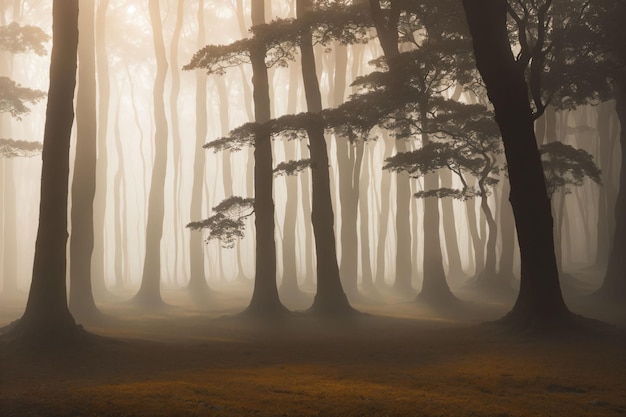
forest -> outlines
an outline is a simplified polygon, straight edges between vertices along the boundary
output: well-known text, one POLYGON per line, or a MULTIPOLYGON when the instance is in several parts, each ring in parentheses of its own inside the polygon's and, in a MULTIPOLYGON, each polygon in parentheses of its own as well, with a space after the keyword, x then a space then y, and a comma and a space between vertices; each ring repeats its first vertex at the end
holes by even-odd
POLYGON ((3 0, 0 4, 0 416, 530 416, 620 416, 626 414, 626 239, 626 0, 51 0, 3 0))

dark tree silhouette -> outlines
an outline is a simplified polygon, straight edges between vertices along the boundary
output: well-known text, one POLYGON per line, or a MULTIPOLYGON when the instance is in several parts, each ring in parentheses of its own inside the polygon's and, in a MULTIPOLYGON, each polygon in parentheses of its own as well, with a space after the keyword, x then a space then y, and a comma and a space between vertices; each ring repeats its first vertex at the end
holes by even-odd
POLYGON ((553 223, 543 170, 534 132, 532 112, 529 101, 529 91, 522 68, 516 61, 511 48, 507 28, 507 0, 492 0, 480 3, 472 0, 462 0, 472 38, 477 67, 486 86, 489 98, 495 109, 495 117, 502 135, 505 151, 511 188, 510 200, 515 218, 521 257, 521 278, 519 295, 511 312, 506 315, 502 321, 522 328, 541 329, 557 329, 565 324, 573 322, 573 317, 563 300, 559 284, 553 237, 553 223))
POLYGON ((32 280, 27 305, 23 316, 11 329, 11 335, 26 341, 38 340, 48 342, 59 341, 78 335, 78 329, 67 305, 66 286, 66 247, 68 235, 67 226, 67 208, 70 136, 74 115, 73 102, 76 79, 78 35, 78 0, 54 0, 53 5, 53 43, 50 68, 50 77, 42 159, 41 199, 32 280))

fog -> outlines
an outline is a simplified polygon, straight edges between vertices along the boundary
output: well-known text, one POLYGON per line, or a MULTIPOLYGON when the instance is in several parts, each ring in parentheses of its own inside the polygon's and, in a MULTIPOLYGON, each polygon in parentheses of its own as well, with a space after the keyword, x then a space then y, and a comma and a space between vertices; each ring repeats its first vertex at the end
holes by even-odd
MULTIPOLYGON (((410 331, 413 344, 432 339, 432 346, 470 343, 470 352, 479 352, 470 326, 503 318, 514 328, 535 329, 544 318, 551 334, 579 319, 559 321, 563 310, 623 328, 625 272, 623 258, 623 131, 623 55, 593 44, 611 45, 615 24, 601 19, 604 2, 597 10, 577 1, 567 2, 578 15, 550 2, 510 2, 508 13, 509 49, 527 84, 528 120, 534 127, 534 149, 540 152, 545 182, 535 199, 508 199, 537 177, 521 149, 512 152, 498 98, 482 67, 470 11, 449 2, 394 6, 393 2, 258 0, 79 1, 78 65, 69 155, 65 289, 67 299, 57 299, 87 331, 112 338, 188 344, 198 358, 205 344, 230 355, 222 360, 237 362, 236 355, 257 347, 273 369, 289 357, 288 348, 305 349, 306 343, 321 343, 320 352, 308 352, 329 366, 343 362, 326 343, 373 343, 372 351, 401 350, 398 363, 381 359, 388 366, 416 366, 414 352, 402 351, 402 336, 410 331), (283 345, 282 356, 264 356, 264 330, 283 345), (540 215, 546 195, 550 199, 552 232, 540 215), (523 217, 530 212, 538 233, 546 232, 540 240, 523 217), (544 306, 540 287, 543 276, 548 300, 544 306), (528 254, 522 264, 519 239, 528 254), (280 321, 292 311, 292 323, 280 321), (556 308, 562 295, 566 306, 556 308)), ((0 82, 0 133, 0 327, 15 324, 36 301, 36 239, 41 228, 42 152, 51 101, 42 95, 52 88, 51 68, 53 3, 18 0, 0 3, 0 82), (10 81, 41 94, 35 99, 9 89, 10 81), (19 36, 8 29, 26 30, 19 36)), ((18 415, 32 404, 15 402, 7 415, 18 415)), ((597 349, 577 323, 574 334, 583 335, 585 349, 597 349)), ((367 350, 353 362, 375 367, 367 350)), ((486 344, 505 342, 480 328, 486 344)), ((219 403, 224 415, 235 415, 243 410, 219 403)), ((57 402, 41 413, 65 415, 57 402)), ((540 347, 524 360, 546 359, 540 347)), ((393 410, 387 404, 367 415, 393 410)), ((614 366, 607 362, 600 365, 609 374, 614 366)), ((292 409, 296 416, 315 410, 292 409)), ((344 411, 361 410, 352 402, 344 411)), ((136 371, 145 377, 153 367, 136 371)))

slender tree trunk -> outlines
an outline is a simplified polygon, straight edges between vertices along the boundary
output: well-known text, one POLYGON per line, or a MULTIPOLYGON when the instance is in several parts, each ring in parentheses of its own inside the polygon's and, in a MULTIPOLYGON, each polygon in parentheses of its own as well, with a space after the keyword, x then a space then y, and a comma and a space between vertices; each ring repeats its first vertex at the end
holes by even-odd
MULTIPOLYGON (((282 313, 286 311, 279 299, 276 281, 276 248, 274 232, 275 228, 273 192, 273 164, 272 147, 270 133, 265 129, 258 129, 255 136, 254 159, 254 198, 256 241, 255 278, 253 294, 250 304, 246 312, 253 315, 282 313)), ((271 119, 268 72, 265 62, 266 51, 264 45, 253 48, 250 52, 250 58, 253 74, 252 80, 256 123, 263 124, 271 119)), ((265 23, 264 12, 265 8, 263 0, 252 1, 251 13, 253 26, 265 23)))
MULTIPOLYGON (((376 270, 375 283, 377 287, 381 288, 385 287, 386 251, 386 244, 388 232, 389 218, 391 213, 390 202, 391 196, 390 192, 391 186, 391 176, 387 171, 383 171, 381 175, 380 195, 381 203, 381 207, 379 219, 379 232, 377 241, 376 270)), ((387 133, 383 133, 384 147, 384 157, 385 159, 391 156, 395 139, 389 137, 387 133)))
POLYGON ((600 159, 600 167, 602 171, 602 183, 606 185, 599 188, 599 200, 597 230, 596 255, 595 267, 604 267, 607 263, 610 250, 610 239, 609 218, 611 215, 608 202, 609 194, 609 186, 608 186, 612 153, 611 152, 611 132, 610 117, 613 110, 610 103, 606 102, 598 105, 597 131, 598 129, 598 144, 600 159))
MULTIPOLYGON (((311 158, 312 190, 312 213, 311 217, 315 236, 315 243, 317 267, 317 292, 311 310, 320 313, 329 313, 346 312, 352 310, 343 291, 341 283, 337 259, 334 229, 334 216, 331 199, 329 171, 329 163, 325 138, 323 122, 320 117, 314 119, 307 129, 311 158)), ((310 31, 304 30, 300 39, 300 47, 304 88, 308 110, 311 114, 318 115, 322 110, 322 105, 312 42, 312 35, 310 31)), ((311 0, 297 0, 297 14, 300 19, 312 6, 311 0)))
MULTIPOLYGON (((208 129, 207 112, 207 74, 202 71, 195 71, 195 112, 196 116, 195 133, 195 147, 193 169, 192 193, 190 207, 190 220, 202 219, 203 187, 205 172, 205 154, 202 147, 205 143, 208 129)), ((189 240, 189 253, 190 275, 188 288, 192 296, 206 292, 208 288, 205 275, 203 241, 201 233, 191 232, 189 240)), ((204 9, 204 0, 199 0, 197 13, 198 25, 198 35, 197 45, 200 49, 205 46, 206 36, 204 9)))
MULTIPOLYGON (((371 176, 369 160, 369 155, 365 160, 365 164, 362 165, 359 197, 360 236, 361 262, 362 274, 361 281, 361 285, 364 290, 370 293, 375 292, 374 281, 370 256, 369 221, 369 206, 368 191, 370 184, 370 176, 371 176)), ((365 144, 361 141, 356 145, 364 149, 361 152, 362 156, 365 152, 365 144)), ((369 146, 367 152, 370 153, 369 146)))
MULTIPOLYGON (((174 250, 173 279, 175 283, 179 280, 179 250, 185 246, 179 243, 183 240, 182 231, 182 222, 180 214, 181 194, 181 142, 178 104, 180 92, 180 69, 178 63, 178 55, 180 40, 184 17, 184 0, 177 0, 177 16, 170 46, 170 57, 172 82, 171 86, 170 101, 170 109, 172 140, 173 164, 174 177, 173 178, 173 188, 174 198, 173 202, 174 236, 174 250)), ((182 271, 186 269, 183 261, 182 271)))
POLYGON ((124 288, 125 280, 127 277, 125 267, 127 264, 127 254, 125 250, 127 239, 126 235, 127 231, 124 225, 126 215, 125 180, 124 157, 120 127, 120 97, 118 97, 114 126, 114 135, 118 164, 114 179, 114 198, 115 222, 114 226, 115 242, 114 258, 115 286, 119 289, 124 288))
POLYGON ((553 221, 540 157, 533 129, 533 118, 529 104, 528 89, 523 73, 516 62, 509 42, 507 27, 507 0, 491 0, 487 2, 478 2, 474 0, 462 0, 472 37, 478 69, 486 85, 489 97, 494 106, 496 119, 503 139, 511 187, 510 201, 513 208, 521 254, 521 276, 520 291, 512 311, 506 316, 504 321, 523 328, 542 329, 558 329, 572 317, 563 300, 559 284, 553 240, 553 221))
POLYGON ((108 123, 110 107, 110 80, 108 59, 106 49, 106 16, 110 0, 100 0, 96 13, 95 26, 95 42, 98 89, 97 152, 96 175, 96 193, 94 199, 94 246, 91 265, 93 290, 95 298, 103 297, 107 298, 109 294, 105 281, 105 236, 107 181, 107 170, 108 164, 107 151, 108 123))
MULTIPOLYGON (((464 276, 459 247, 455 221, 455 216, 453 202, 452 198, 445 198, 441 200, 444 233, 448 259, 448 267, 449 269, 448 276, 460 277, 464 276)), ((445 169, 439 173, 442 188, 452 188, 452 174, 449 170, 445 169)))
MULTIPOLYGON (((283 277, 280 289, 281 296, 289 297, 293 297, 299 294, 296 247, 296 226, 298 203, 298 178, 295 176, 285 176, 286 188, 286 195, 285 211, 283 225, 283 240, 282 261, 283 277)), ((298 91, 298 67, 293 63, 290 67, 287 114, 295 114, 298 91)), ((285 160, 297 160, 297 150, 295 141, 284 141, 285 160)))
POLYGON ((72 313, 78 320, 85 321, 93 320, 98 314, 91 289, 91 262, 94 243, 94 226, 93 207, 96 188, 97 127, 96 104, 96 83, 94 37, 94 17, 95 5, 93 0, 81 0, 79 20, 79 41, 78 50, 79 68, 78 72, 79 84, 77 95, 77 137, 71 197, 72 201, 71 216, 70 259, 70 283, 69 306, 72 313))
POLYGON ((3 203, 4 213, 4 238, 2 267, 2 272, 4 276, 3 283, 3 292, 6 294, 14 294, 18 291, 17 262, 18 253, 17 248, 18 242, 17 219, 17 193, 15 181, 15 162, 11 159, 2 159, 2 165, 4 166, 5 174, 4 181, 0 181, 0 185, 4 185, 1 193, 4 199, 3 203))
POLYGON ((165 83, 168 65, 165 50, 160 12, 159 0, 149 0, 150 21, 152 26, 154 47, 157 67, 153 96, 155 124, 156 128, 154 139, 155 153, 153 165, 148 204, 148 214, 146 236, 146 250, 144 260, 142 280, 140 289, 135 298, 138 303, 155 307, 163 304, 160 293, 161 273, 161 242, 163 229, 164 211, 164 192, 167 162, 168 142, 168 126, 165 111, 164 95, 165 83))
POLYGON ((626 216, 623 214, 626 213, 626 96, 626 79, 621 79, 616 82, 616 109, 620 123, 620 135, 621 157, 620 180, 619 190, 615 207, 615 218, 616 224, 613 239, 612 248, 608 263, 607 270, 602 286, 599 291, 599 295, 607 299, 612 299, 623 305, 626 298, 626 255, 626 216))
POLYGON ((78 0, 54 0, 53 5, 53 43, 50 68, 50 83, 44 135, 39 224, 36 241, 32 280, 28 300, 24 314, 19 322, 13 329, 14 334, 27 340, 59 341, 76 333, 77 328, 67 305, 66 284, 66 247, 68 236, 67 218, 70 140, 74 117, 73 102, 76 79, 78 32, 78 0))
MULTIPOLYGON (((422 288, 418 296, 418 300, 427 302, 438 303, 446 303, 457 299, 450 290, 446 280, 445 271, 443 265, 443 258, 440 237, 440 222, 439 199, 431 197, 424 199, 423 227, 424 235, 423 282, 422 288)), ((424 190, 439 189, 439 180, 438 175, 432 173, 424 175, 424 190)), ((423 103, 420 105, 421 113, 421 121, 427 120, 427 115, 428 103, 423 103)), ((427 133, 422 133, 422 145, 426 146, 430 143, 430 139, 427 133)))

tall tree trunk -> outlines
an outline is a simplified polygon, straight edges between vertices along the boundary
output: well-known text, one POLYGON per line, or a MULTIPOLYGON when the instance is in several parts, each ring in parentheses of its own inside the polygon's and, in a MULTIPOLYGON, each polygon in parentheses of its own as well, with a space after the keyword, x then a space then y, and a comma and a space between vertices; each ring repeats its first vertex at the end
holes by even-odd
MULTIPOLYGON (((390 202, 391 196, 390 192, 391 186, 391 176, 387 171, 383 171, 381 175, 380 191, 381 207, 379 219, 379 230, 377 242, 376 257, 376 270, 375 283, 377 287, 381 288, 385 287, 386 251, 386 244, 388 232, 389 218, 391 213, 390 202)), ((384 157, 385 159, 391 156, 395 139, 389 137, 385 131, 383 134, 384 146, 384 157)))
MULTIPOLYGON (((270 133, 265 129, 257 129, 255 136, 254 159, 254 199, 256 242, 255 275, 254 288, 252 298, 246 312, 253 315, 266 314, 278 314, 287 311, 279 299, 276 280, 276 248, 274 232, 275 228, 273 192, 273 164, 272 147, 270 133)), ((255 121, 261 125, 271 119, 268 73, 265 61, 266 52, 264 44, 251 49, 250 54, 253 75, 252 79, 255 116, 255 121)), ((251 6, 252 25, 265 24, 264 10, 265 12, 264 0, 255 0, 251 6)))
MULTIPOLYGON (((180 69, 178 63, 178 55, 180 40, 184 17, 184 0, 177 0, 177 14, 176 21, 170 45, 170 56, 172 83, 171 82, 170 105, 171 129, 172 135, 173 169, 174 173, 173 180, 173 189, 174 197, 173 201, 174 239, 173 243, 174 249, 173 279, 175 284, 179 279, 179 250, 185 246, 178 243, 183 240, 182 231, 182 222, 180 214, 181 194, 181 142, 178 104, 180 92, 180 69)), ((183 273, 186 268, 183 261, 182 269, 183 273)))
POLYGON ((600 163, 603 187, 599 187, 599 191, 598 196, 599 200, 597 230, 596 254, 595 267, 604 267, 607 263, 610 250, 610 237, 609 218, 611 215, 608 202, 609 196, 609 186, 608 186, 612 153, 611 152, 611 142, 612 137, 611 132, 610 117, 613 110, 610 102, 604 102, 597 107, 598 118, 597 116, 598 144, 600 159, 600 163))
POLYGON ((94 37, 94 18, 95 4, 93 0, 81 0, 79 20, 79 39, 78 52, 79 66, 78 71, 79 83, 77 95, 77 137, 71 197, 72 201, 71 213, 70 264, 70 283, 69 306, 74 317, 81 321, 93 320, 98 314, 91 289, 91 262, 94 244, 94 228, 93 207, 96 188, 97 128, 96 103, 96 83, 94 37))
MULTIPOLYGON (((208 130, 207 111, 207 74, 203 71, 195 71, 195 112, 196 116, 195 133, 195 147, 193 167, 193 176, 190 209, 190 219, 193 220, 202 218, 203 188, 205 173, 205 154, 202 148, 206 140, 208 130)), ((189 253, 190 275, 188 288, 192 296, 206 292, 208 288, 205 275, 203 241, 201 233, 191 232, 189 239, 189 253)), ((198 35, 197 45, 200 49, 205 46, 206 36, 204 8, 204 0, 199 0, 197 13, 198 27, 198 35)))
POLYGON ((153 35, 154 49, 156 57, 156 73, 153 96, 155 124, 154 144, 155 150, 149 196, 148 207, 148 214, 146 236, 146 247, 141 285, 140 289, 135 298, 138 303, 156 307, 162 304, 160 291, 161 275, 161 244, 164 216, 164 192, 167 162, 168 142, 168 125, 165 112, 164 93, 166 76, 168 67, 163 36, 159 0, 149 0, 149 9, 153 35))
POLYGON ((564 303, 559 284, 553 240, 553 221, 540 157, 533 129, 533 117, 529 102, 528 89, 523 72, 516 62, 509 41, 507 27, 507 0, 491 0, 487 2, 478 2, 474 0, 462 0, 473 41, 478 69, 486 85, 489 98, 494 105, 496 121, 499 126, 503 139, 511 187, 510 201, 513 208, 521 254, 521 279, 519 295, 511 312, 505 317, 504 321, 523 328, 540 329, 557 329, 573 317, 564 303))
POLYGON ((66 283, 66 247, 68 235, 67 219, 70 139, 74 115, 73 102, 76 79, 78 32, 78 0, 53 0, 53 45, 51 54, 50 77, 42 159, 41 194, 39 216, 39 224, 36 241, 32 280, 28 300, 24 314, 13 330, 13 334, 26 340, 62 341, 65 337, 74 335, 77 330, 74 320, 67 306, 66 283))
MULTIPOLYGON (((451 198, 443 198, 441 202, 445 243, 447 251, 448 269, 448 276, 455 277, 463 277, 464 275, 461 259, 456 228, 453 201, 451 198)), ((450 170, 444 169, 439 174, 442 188, 452 188, 452 174, 450 170)))
POLYGON ((115 240, 114 261, 115 285, 119 290, 124 287, 125 280, 128 276, 125 269, 128 263, 127 261, 126 242, 128 242, 127 235, 127 230, 125 226, 126 211, 126 204, 124 159, 120 126, 120 107, 121 95, 117 102, 114 126, 114 135, 118 164, 114 179, 114 228, 115 240))
POLYGON ((599 295, 607 299, 612 299, 623 305, 626 298, 626 255, 626 216, 623 214, 626 213, 626 96, 626 79, 621 79, 616 82, 616 109, 620 123, 620 133, 621 161, 619 191, 615 208, 615 228, 611 252, 608 263, 607 270, 602 286, 599 291, 599 295))
MULTIPOLYGON (((361 286, 366 292, 371 293, 375 291, 373 274, 372 269, 370 255, 369 224, 369 206, 368 191, 370 184, 370 176, 371 176, 369 160, 370 148, 367 146, 367 158, 365 158, 365 164, 362 165, 359 187, 359 212, 360 232, 361 266, 362 270, 361 279, 361 286)), ((361 140, 356 146, 364 149, 359 152, 363 155, 365 154, 365 144, 361 140)))
POLYGON ((514 271, 515 237, 515 226, 513 214, 508 198, 510 191, 509 178, 502 178, 502 188, 500 202, 500 208, 501 212, 500 219, 500 229, 502 246, 498 274, 502 282, 506 282, 510 285, 515 276, 514 271))
MULTIPOLYGON (((422 288, 418 296, 418 300, 433 303, 446 303, 457 299, 450 290, 446 280, 445 271, 443 265, 443 258, 440 237, 440 222, 439 199, 431 197, 424 199, 423 226, 424 236, 423 269, 423 283, 422 288)), ((431 190, 439 188, 439 179, 437 174, 433 173, 429 173, 424 176, 424 190, 431 190)), ((428 103, 423 103, 420 105, 421 113, 421 121, 427 120, 427 115, 428 103)), ((430 139, 427 133, 422 133, 422 145, 426 146, 430 143, 430 139)))
MULTIPOLYGON (((298 178, 295 176, 285 176, 286 188, 286 194, 285 211, 283 225, 282 265, 283 275, 280 290, 281 295, 285 297, 291 297, 298 296, 300 292, 298 284, 298 279, 296 247, 297 212, 299 199, 298 194, 298 178)), ((296 114, 296 110, 298 91, 298 67, 293 63, 290 67, 288 99, 287 106, 287 114, 296 114)), ((297 160, 297 146, 295 141, 284 141, 285 160, 297 160)))
POLYGON ((105 236, 107 181, 107 169, 108 165, 107 150, 108 124, 110 105, 110 84, 109 67, 106 46, 106 17, 110 0, 100 0, 96 11, 95 28, 95 41, 98 90, 97 151, 96 176, 96 193, 94 199, 94 246, 91 265, 93 293, 96 299, 103 298, 108 298, 109 294, 105 281, 105 236))
MULTIPOLYGON (((11 159, 2 159, 2 164, 4 168, 4 181, 0 178, 0 183, 3 187, 1 194, 3 194, 4 201, 0 201, 4 210, 4 226, 3 237, 4 237, 2 266, 3 282, 3 292, 6 294, 15 294, 18 289, 17 264, 18 251, 17 250, 18 240, 17 223, 17 193, 15 181, 15 162, 11 159)), ((3 218, 0 218, 1 223, 3 218)))
MULTIPOLYGON (((317 292, 311 310, 320 313, 329 313, 346 312, 351 310, 341 284, 337 259, 334 229, 334 216, 331 199, 329 171, 329 163, 322 119, 318 117, 313 120, 307 128, 311 158, 312 190, 312 213, 311 217, 315 239, 315 243, 317 267, 317 292)), ((322 110, 321 95, 317 75, 312 40, 312 35, 310 31, 304 29, 300 39, 300 47, 304 88, 308 110, 311 114, 318 115, 322 110)), ((297 14, 300 19, 312 6, 312 0, 297 0, 297 14)))

